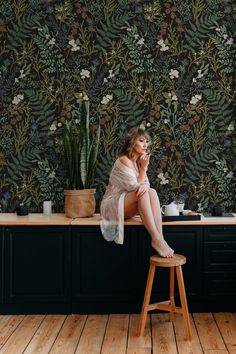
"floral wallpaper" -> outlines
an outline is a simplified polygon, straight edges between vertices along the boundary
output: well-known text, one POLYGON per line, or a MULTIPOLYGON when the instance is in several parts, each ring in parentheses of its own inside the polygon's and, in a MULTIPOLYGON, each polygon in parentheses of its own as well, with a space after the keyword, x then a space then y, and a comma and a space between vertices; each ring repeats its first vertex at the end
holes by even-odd
POLYGON ((82 100, 90 100, 90 119, 94 129, 101 125, 101 134, 98 160, 94 183, 97 189, 97 211, 108 180, 111 167, 118 153, 127 130, 134 126, 144 126, 152 136, 151 159, 149 173, 151 184, 158 192, 162 204, 177 200, 184 199, 185 207, 201 211, 210 209, 212 205, 221 204, 225 211, 235 211, 235 167, 236 163, 235 150, 234 86, 235 40, 235 18, 236 8, 233 2, 226 0, 87 0, 80 1, 64 0, 1 0, 0 6, 0 212, 13 212, 19 200, 30 206, 31 213, 42 211, 43 200, 53 200, 54 211, 63 211, 63 192, 65 181, 61 155, 62 147, 61 143, 63 128, 67 120, 78 124, 78 107, 82 100))

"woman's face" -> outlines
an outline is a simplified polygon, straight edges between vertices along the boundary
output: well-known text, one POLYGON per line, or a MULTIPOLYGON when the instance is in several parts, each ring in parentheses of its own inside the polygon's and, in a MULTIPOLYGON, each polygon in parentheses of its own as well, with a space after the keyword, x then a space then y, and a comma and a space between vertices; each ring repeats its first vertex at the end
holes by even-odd
POLYGON ((133 153, 134 152, 139 155, 147 154, 148 144, 149 143, 147 138, 144 136, 140 136, 136 139, 135 144, 133 149, 133 153))

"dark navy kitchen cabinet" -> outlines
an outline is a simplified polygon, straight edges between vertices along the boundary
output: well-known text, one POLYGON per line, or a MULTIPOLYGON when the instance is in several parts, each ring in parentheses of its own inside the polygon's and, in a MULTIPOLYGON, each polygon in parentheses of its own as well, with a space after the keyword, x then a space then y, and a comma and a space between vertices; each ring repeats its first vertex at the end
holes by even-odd
POLYGON ((82 313, 135 312, 138 310, 137 301, 137 288, 139 272, 138 261, 139 256, 138 251, 138 245, 139 239, 138 228, 130 227, 125 227, 125 240, 123 245, 119 245, 112 242, 105 241, 101 234, 99 226, 81 227, 76 226, 72 230, 72 306, 73 312, 82 313))
POLYGON ((15 226, 13 227, 6 227, 4 238, 4 290, 3 294, 4 304, 4 313, 67 313, 71 312, 70 301, 71 277, 71 256, 70 233, 70 228, 58 226, 15 226))
POLYGON ((218 311, 220 302, 221 304, 221 308, 226 311, 232 311, 232 305, 235 304, 236 292, 236 226, 224 225, 221 226, 206 226, 204 229, 204 238, 203 247, 204 251, 202 259, 203 271, 202 278, 203 276, 203 295, 209 303, 209 306, 205 308, 206 311, 210 305, 211 311, 218 311))
MULTIPOLYGON (((58 226, 28 226, 6 226, 0 227, 0 314, 37 313, 139 313, 141 309, 149 265, 149 258, 154 252, 150 245, 150 237, 142 225, 125 226, 125 236, 123 245, 118 245, 113 242, 108 242, 103 239, 99 226, 80 226, 76 225, 58 226)), ((164 227, 165 239, 176 252, 186 256, 187 262, 183 267, 184 278, 190 311, 235 311, 236 283, 236 226, 219 225, 215 226, 198 225, 181 226, 169 225, 164 227)), ((169 274, 167 269, 163 270, 157 270, 152 295, 154 301, 161 301, 168 298, 169 284, 169 274)), ((178 292, 176 288, 176 298, 178 303, 178 292)))

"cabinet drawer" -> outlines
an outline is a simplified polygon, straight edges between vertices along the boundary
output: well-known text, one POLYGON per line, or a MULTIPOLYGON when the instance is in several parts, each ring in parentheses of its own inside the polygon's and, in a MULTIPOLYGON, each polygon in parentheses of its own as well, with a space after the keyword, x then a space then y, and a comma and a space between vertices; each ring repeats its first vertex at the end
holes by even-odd
POLYGON ((204 242, 226 241, 235 241, 236 243, 236 226, 232 225, 228 225, 222 226, 224 225, 221 225, 217 226, 206 226, 204 229, 204 242))
POLYGON ((218 272, 210 273, 206 272, 204 275, 204 287, 203 285, 204 294, 210 296, 214 296, 218 295, 223 296, 236 296, 236 272, 218 272))
POLYGON ((232 242, 226 241, 225 242, 205 243, 204 246, 204 270, 215 270, 224 271, 222 270, 229 271, 235 271, 236 273, 236 241, 232 242))

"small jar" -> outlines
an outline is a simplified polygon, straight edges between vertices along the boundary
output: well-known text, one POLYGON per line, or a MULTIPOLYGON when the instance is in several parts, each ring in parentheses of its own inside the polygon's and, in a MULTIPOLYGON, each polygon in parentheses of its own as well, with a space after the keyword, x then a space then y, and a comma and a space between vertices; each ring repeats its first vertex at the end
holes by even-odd
POLYGON ((28 206, 25 206, 25 205, 21 203, 21 205, 20 203, 16 209, 16 212, 18 216, 24 216, 29 214, 29 210, 28 206))

